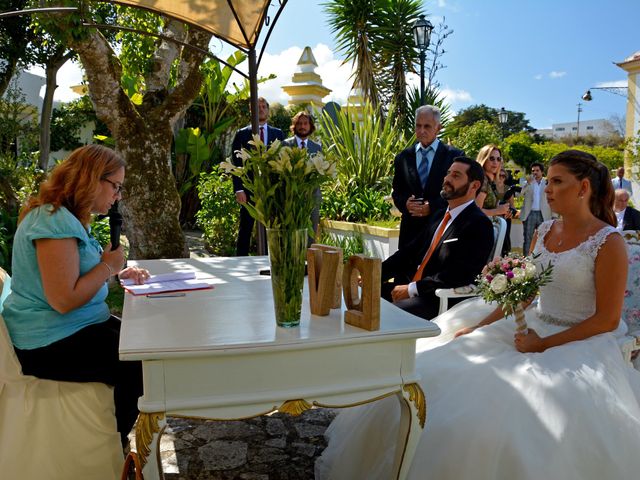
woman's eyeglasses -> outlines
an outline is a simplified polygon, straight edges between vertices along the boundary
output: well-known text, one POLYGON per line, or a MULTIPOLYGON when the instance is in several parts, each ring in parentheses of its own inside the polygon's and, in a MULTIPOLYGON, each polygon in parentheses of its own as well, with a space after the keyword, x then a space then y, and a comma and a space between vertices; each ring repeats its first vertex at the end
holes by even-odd
POLYGON ((489 157, 489 160, 495 161, 499 161, 498 162, 502 160, 502 158, 500 157, 489 157))
POLYGON ((118 195, 122 193, 123 187, 121 184, 118 184, 106 178, 101 178, 101 180, 107 182, 113 186, 116 195, 118 195))

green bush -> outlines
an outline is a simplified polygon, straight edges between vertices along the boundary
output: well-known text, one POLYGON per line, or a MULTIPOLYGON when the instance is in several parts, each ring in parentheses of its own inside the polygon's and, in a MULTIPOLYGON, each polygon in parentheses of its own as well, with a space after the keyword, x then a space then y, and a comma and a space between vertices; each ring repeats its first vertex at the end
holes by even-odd
POLYGON ((203 230, 203 236, 206 242, 207 250, 216 255, 227 256, 234 255, 239 216, 239 208, 235 198, 234 188, 230 178, 222 174, 221 170, 216 165, 211 172, 201 174, 197 189, 202 208, 196 214, 198 226, 203 230))
POLYGON ((9 212, 1 208, 0 213, 0 268, 4 269, 7 273, 11 274, 11 264, 13 240, 17 227, 18 213, 17 211, 9 212))
POLYGON ((323 199, 321 207, 321 216, 328 219, 364 223, 375 220, 392 220, 391 205, 385 198, 386 194, 372 187, 355 186, 346 189, 334 186, 323 191, 323 199))
POLYGON ((329 245, 341 248, 343 252, 343 262, 346 262, 350 256, 357 254, 364 254, 365 252, 364 244, 362 236, 356 233, 350 236, 340 237, 330 233, 321 232, 319 244, 329 245))

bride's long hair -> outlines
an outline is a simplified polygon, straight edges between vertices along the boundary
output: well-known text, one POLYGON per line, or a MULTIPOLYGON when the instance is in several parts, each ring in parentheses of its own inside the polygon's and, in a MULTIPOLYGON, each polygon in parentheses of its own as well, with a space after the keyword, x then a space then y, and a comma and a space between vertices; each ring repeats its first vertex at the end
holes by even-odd
POLYGON ((613 210, 614 196, 614 192, 609 173, 608 168, 597 160, 595 156, 585 152, 577 150, 567 150, 560 153, 551 159, 549 166, 556 165, 562 165, 579 180, 588 179, 591 185, 592 193, 589 203, 590 210, 594 216, 614 227, 618 224, 613 210))

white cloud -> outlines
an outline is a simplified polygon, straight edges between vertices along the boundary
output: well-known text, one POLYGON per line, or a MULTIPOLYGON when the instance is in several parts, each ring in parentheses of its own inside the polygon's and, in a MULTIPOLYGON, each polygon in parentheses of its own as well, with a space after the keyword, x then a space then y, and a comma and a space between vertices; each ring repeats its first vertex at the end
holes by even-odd
POLYGON ((566 75, 566 71, 552 71, 549 73, 549 77, 553 79, 564 77, 566 75))
POLYGON ((473 99, 471 95, 468 91, 460 89, 453 89, 446 87, 440 90, 448 103, 453 106, 457 104, 463 103, 470 103, 473 99))
POLYGON ((626 80, 615 80, 617 81, 612 81, 600 82, 595 85, 595 87, 600 88, 627 88, 628 86, 628 81, 626 80))
POLYGON ((543 76, 542 74, 538 74, 534 76, 534 79, 536 80, 540 80, 544 77, 543 76))

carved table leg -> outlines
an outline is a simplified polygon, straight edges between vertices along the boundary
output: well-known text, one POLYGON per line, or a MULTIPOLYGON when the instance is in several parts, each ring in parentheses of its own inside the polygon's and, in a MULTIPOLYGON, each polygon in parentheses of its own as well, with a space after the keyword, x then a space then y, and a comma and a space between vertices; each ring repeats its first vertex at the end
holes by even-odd
POLYGON ((425 424, 426 418, 426 403, 423 391, 417 383, 404 385, 402 390, 396 394, 401 405, 401 416, 398 441, 394 465, 398 480, 404 480, 408 475, 409 469, 425 424))
POLYGON ((139 415, 135 430, 136 440, 136 448, 143 470, 143 475, 146 480, 160 480, 164 478, 163 476, 159 450, 160 438, 166 426, 166 418, 164 412, 151 413, 141 412, 139 415))

